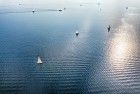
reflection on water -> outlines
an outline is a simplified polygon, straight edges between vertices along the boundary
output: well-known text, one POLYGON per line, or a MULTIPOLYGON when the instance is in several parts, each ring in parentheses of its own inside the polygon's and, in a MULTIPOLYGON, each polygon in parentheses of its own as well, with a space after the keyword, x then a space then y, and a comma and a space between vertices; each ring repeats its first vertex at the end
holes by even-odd
POLYGON ((78 0, 74 1, 70 0, 60 0, 63 2, 59 2, 54 0, 37 0, 36 2, 32 0, 16 1, 12 0, 0 0, 0 69, 0 94, 123 94, 140 94, 140 47, 139 49, 140 21, 140 9, 137 3, 140 2, 135 0, 135 4, 132 0, 121 1, 123 0, 100 0, 100 6, 98 1, 84 0, 78 0), (39 54, 44 64, 37 64, 37 58, 39 54), (111 25, 111 30, 109 33, 107 30, 107 25, 111 25), (55 10, 61 9, 66 8, 66 10, 60 12, 55 10), (75 36, 76 29, 79 31, 79 35, 75 36), (38 10, 34 13, 30 12, 35 9, 38 10), (126 6, 128 6, 128 10, 125 10, 126 6), (54 11, 46 11, 49 9, 54 11))
POLYGON ((111 77, 110 81, 112 81, 114 87, 112 88, 114 88, 116 85, 119 90, 118 92, 126 92, 122 90, 127 90, 127 92, 132 92, 130 93, 139 92, 139 74, 134 74, 140 70, 134 65, 136 64, 134 56, 136 55, 137 50, 136 43, 137 45, 136 32, 134 26, 128 23, 127 20, 129 19, 125 18, 122 18, 121 21, 121 23, 115 31, 116 32, 112 38, 109 43, 109 49, 107 50, 109 63, 108 66, 107 65, 109 71, 110 71, 107 76, 109 76, 110 79, 111 77))
POLYGON ((122 23, 121 26, 118 27, 115 32, 117 32, 114 36, 113 40, 112 38, 110 45, 111 44, 110 48, 109 49, 109 56, 110 60, 115 59, 113 60, 118 59, 125 59, 127 62, 126 58, 127 60, 127 56, 129 59, 129 56, 133 55, 133 52, 135 48, 135 40, 133 36, 135 36, 135 34, 133 33, 135 29, 134 29, 133 25, 128 25, 130 24, 126 23, 124 19, 122 19, 122 23))

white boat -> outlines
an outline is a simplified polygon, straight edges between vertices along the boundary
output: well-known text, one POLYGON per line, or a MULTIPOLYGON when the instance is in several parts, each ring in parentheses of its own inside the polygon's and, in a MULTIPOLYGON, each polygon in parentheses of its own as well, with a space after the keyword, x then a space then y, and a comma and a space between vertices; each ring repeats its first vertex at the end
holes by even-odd
POLYGON ((42 64, 43 63, 40 57, 38 56, 37 64, 38 62, 38 64, 42 64))
POLYGON ((35 13, 35 10, 32 10, 32 13, 35 13))
POLYGON ((76 34, 77 37, 79 34, 79 32, 77 30, 75 34, 76 34))

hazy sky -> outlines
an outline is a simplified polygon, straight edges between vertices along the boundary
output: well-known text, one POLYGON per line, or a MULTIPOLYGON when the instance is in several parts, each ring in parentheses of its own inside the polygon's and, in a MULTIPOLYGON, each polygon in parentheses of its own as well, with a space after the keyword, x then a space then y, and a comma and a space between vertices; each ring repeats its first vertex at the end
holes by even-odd
POLYGON ((128 2, 129 1, 129 3, 134 4, 139 4, 140 2, 140 0, 5 0, 0 0, 0 6, 7 4, 14 4, 18 3, 31 4, 69 4, 84 3, 94 3, 98 2, 105 3, 111 3, 109 4, 117 2, 128 3, 128 2))
POLYGON ((140 7, 139 4, 140 4, 140 0, 0 0, 0 3, 1 11, 3 7, 8 8, 15 8, 17 7, 19 3, 23 5, 24 9, 25 7, 30 8, 45 8, 43 7, 52 8, 57 8, 66 7, 70 7, 77 6, 81 4, 85 4, 96 5, 99 1, 101 4, 101 5, 111 8, 111 7, 120 6, 118 5, 123 4, 125 7, 125 5, 129 7, 140 7))

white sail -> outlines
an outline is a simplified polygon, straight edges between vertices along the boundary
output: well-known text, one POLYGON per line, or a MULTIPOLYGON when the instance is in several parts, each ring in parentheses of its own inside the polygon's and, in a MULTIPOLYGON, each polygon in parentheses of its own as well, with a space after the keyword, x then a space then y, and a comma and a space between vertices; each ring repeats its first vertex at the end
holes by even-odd
POLYGON ((38 57, 38 61, 37 62, 38 64, 42 64, 43 63, 40 57, 38 57))

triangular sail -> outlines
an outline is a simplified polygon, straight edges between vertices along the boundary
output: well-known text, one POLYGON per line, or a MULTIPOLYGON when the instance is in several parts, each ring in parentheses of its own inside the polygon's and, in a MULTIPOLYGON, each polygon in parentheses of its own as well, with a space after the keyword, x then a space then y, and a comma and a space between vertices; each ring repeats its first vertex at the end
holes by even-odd
POLYGON ((40 64, 42 64, 43 63, 40 57, 38 57, 37 63, 40 64))

